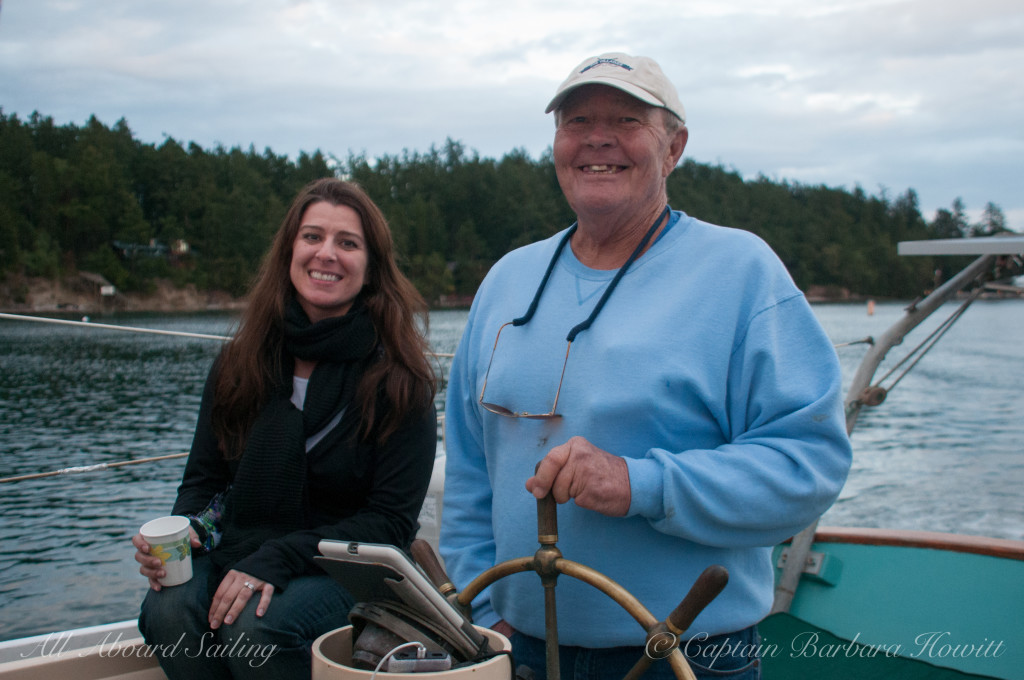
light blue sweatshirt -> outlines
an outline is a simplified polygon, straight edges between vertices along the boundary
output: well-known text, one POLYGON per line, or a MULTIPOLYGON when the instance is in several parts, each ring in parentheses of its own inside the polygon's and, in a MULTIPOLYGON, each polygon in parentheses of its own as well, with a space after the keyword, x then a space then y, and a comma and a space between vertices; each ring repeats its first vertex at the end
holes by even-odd
MULTIPOLYGON (((839 366, 833 347, 782 264, 766 244, 749 232, 709 225, 676 211, 668 231, 630 267, 591 327, 578 335, 569 354, 555 420, 513 419, 489 413, 477 404, 498 328, 525 313, 562 235, 510 252, 492 268, 477 294, 451 370, 446 409, 447 460, 441 550, 450 576, 460 590, 485 569, 510 558, 533 555, 537 548, 536 501, 523 486, 547 451, 577 435, 628 461, 632 504, 626 517, 607 517, 569 502, 558 507, 559 547, 565 558, 590 566, 623 585, 661 621, 681 600, 699 574, 712 563, 729 569, 729 584, 686 634, 731 632, 755 624, 769 612, 774 590, 770 548, 810 524, 835 501, 852 463, 842 410, 839 366)), ((568 330, 588 317, 615 272, 587 268, 565 247, 531 321, 503 331, 488 377, 486 400, 517 411, 546 412, 552 405, 566 353, 568 330)), ((561 575, 557 589, 560 643, 592 647, 644 644, 644 631, 621 607, 589 585, 561 575)), ((505 577, 474 601, 474 621, 488 627, 503 618, 525 634, 544 637, 543 589, 535 573, 505 577)))

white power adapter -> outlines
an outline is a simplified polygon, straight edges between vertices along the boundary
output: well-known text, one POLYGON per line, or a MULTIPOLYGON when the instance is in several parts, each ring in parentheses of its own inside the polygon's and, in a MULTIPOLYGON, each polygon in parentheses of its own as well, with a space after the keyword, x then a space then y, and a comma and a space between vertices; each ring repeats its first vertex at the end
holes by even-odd
POLYGON ((390 657, 384 670, 391 673, 409 673, 442 671, 451 669, 451 656, 443 652, 429 652, 420 646, 415 651, 405 650, 397 653, 390 657))

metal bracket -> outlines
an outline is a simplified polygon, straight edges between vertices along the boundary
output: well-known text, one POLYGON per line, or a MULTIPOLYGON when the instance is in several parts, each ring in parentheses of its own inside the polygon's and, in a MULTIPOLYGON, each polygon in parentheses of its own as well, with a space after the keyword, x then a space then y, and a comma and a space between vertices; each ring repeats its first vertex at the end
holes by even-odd
MULTIPOLYGON (((811 551, 807 554, 802 573, 812 580, 820 582, 833 587, 838 583, 842 569, 842 564, 839 559, 824 552, 811 551)), ((784 548, 780 553, 777 563, 778 569, 783 569, 790 552, 790 548, 784 548)))

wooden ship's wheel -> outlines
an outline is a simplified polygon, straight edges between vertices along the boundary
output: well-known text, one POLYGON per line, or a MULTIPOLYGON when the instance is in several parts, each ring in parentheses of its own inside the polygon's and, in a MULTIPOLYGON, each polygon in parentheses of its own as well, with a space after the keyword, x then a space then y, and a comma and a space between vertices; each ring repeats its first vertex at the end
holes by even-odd
POLYGON ((545 626, 546 668, 548 680, 559 680, 559 648, 556 612, 555 588, 558 575, 564 574, 590 584, 622 606, 646 632, 645 651, 623 680, 637 680, 655 660, 666 659, 679 680, 694 680, 694 676, 685 657, 678 647, 682 636, 699 613, 722 591, 728 580, 728 571, 720 565, 711 565, 699 576, 684 599, 664 621, 658 621, 648 609, 618 583, 591 568, 564 558, 557 546, 558 538, 556 504, 551 494, 538 501, 538 540, 540 546, 534 555, 508 560, 489 569, 472 581, 462 592, 458 592, 445 574, 429 544, 421 540, 413 541, 412 555, 446 597, 468 614, 473 599, 488 586, 504 577, 521 572, 534 571, 539 575, 545 593, 545 626))

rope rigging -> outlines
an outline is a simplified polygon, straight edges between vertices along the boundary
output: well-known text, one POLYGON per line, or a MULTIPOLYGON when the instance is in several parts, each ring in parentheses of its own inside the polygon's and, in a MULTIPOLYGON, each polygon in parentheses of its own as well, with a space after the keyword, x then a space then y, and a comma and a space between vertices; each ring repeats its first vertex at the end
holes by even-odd
POLYGON ((979 287, 973 290, 957 309, 928 335, 873 384, 863 390, 856 401, 852 402, 848 408, 858 408, 862 406, 877 406, 883 403, 887 397, 898 384, 924 357, 962 316, 970 305, 981 295, 983 289, 979 287), (909 361, 910 362, 888 387, 883 387, 883 383, 909 361))
POLYGON ((0 483, 8 483, 64 475, 112 469, 127 466, 186 457, 188 452, 179 453, 132 460, 71 467, 46 472, 36 473, 0 478, 0 483))

